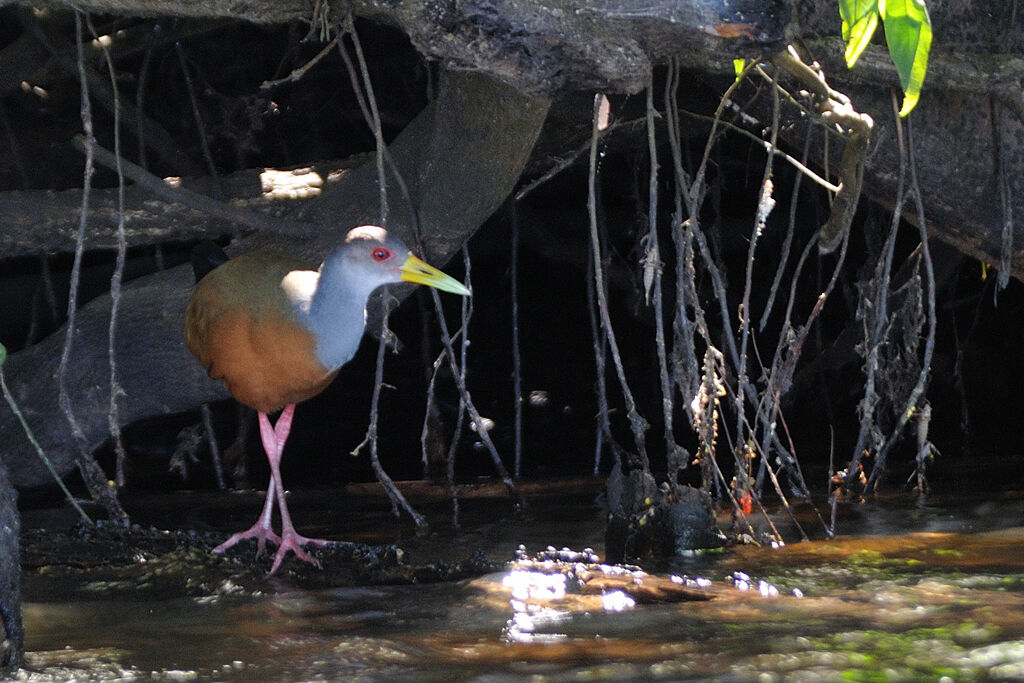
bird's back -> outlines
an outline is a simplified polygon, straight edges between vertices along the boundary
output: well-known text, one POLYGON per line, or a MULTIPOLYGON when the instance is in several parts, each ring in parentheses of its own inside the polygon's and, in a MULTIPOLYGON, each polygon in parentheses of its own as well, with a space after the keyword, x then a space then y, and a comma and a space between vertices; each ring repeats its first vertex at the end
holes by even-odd
POLYGON ((292 256, 272 251, 256 251, 235 258, 210 272, 197 284, 186 310, 185 321, 185 342, 192 354, 198 358, 212 378, 221 379, 231 394, 242 403, 262 412, 272 412, 286 405, 307 399, 322 391, 334 377, 336 371, 329 371, 316 359, 316 338, 299 321, 281 283, 286 274, 298 270, 316 270, 309 263, 292 256))

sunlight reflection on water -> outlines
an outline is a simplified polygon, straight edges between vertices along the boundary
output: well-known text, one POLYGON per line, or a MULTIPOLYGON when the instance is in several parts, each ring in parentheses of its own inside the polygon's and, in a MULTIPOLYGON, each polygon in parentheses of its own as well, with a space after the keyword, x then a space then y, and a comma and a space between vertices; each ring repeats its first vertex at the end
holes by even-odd
MULTIPOLYGON (((842 675, 909 679, 1021 678, 1024 666, 1024 528, 1012 527, 980 533, 927 532, 797 543, 778 549, 743 547, 680 561, 660 577, 667 582, 700 582, 717 596, 705 602, 644 603, 618 589, 588 595, 563 573, 510 568, 499 574, 451 583, 249 593, 234 590, 207 596, 146 598, 119 579, 71 570, 36 572, 26 576, 27 665, 19 680, 300 680, 362 677, 368 680, 517 680, 527 676, 555 679, 828 679, 842 675)), ((487 550, 511 559, 514 543, 487 550)))

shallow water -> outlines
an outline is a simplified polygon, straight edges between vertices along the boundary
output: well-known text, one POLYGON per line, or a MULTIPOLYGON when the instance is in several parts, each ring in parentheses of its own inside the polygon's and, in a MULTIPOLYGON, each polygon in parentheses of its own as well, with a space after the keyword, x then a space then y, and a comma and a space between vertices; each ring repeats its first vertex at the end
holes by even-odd
MULTIPOLYGON (((708 601, 646 604, 623 594, 583 595, 573 585, 546 574, 507 567, 501 572, 455 582, 305 590, 284 579, 267 579, 259 591, 243 590, 226 582, 209 590, 148 590, 109 570, 45 567, 25 573, 26 667, 18 677, 29 680, 464 680, 497 681, 537 677, 543 680, 933 680, 1024 680, 1024 507, 1017 495, 992 502, 935 497, 925 501, 896 497, 843 508, 840 529, 852 532, 836 539, 792 543, 777 549, 744 546, 675 561, 650 573, 661 578, 703 579, 715 597, 708 601)), ((599 548, 603 512, 593 503, 557 499, 533 503, 528 517, 511 514, 506 503, 485 503, 468 512, 462 534, 439 532, 426 539, 407 539, 414 553, 449 547, 477 547, 496 563, 511 560, 519 543, 536 552, 548 544, 599 548)), ((197 514, 194 498, 165 500, 197 514)), ((403 527, 388 516, 383 524, 397 534, 403 527)))

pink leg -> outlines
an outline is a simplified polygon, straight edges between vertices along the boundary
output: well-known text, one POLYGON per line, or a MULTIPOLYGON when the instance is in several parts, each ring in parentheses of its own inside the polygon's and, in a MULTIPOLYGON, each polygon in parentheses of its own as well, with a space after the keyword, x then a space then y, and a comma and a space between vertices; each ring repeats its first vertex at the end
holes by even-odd
MULTIPOLYGON (((276 438, 277 447, 272 458, 268 449, 268 459, 271 470, 271 484, 275 488, 277 501, 282 521, 282 532, 279 547, 269 574, 273 575, 277 571, 288 552, 293 552, 298 559, 320 566, 318 562, 304 550, 301 546, 311 543, 321 546, 331 545, 335 542, 324 539, 308 538, 297 533, 292 522, 288 509, 280 469, 280 461, 284 446, 290 431, 294 410, 294 403, 284 409, 273 429, 273 433, 276 438)), ((261 433, 269 428, 269 420, 261 414, 261 433)))
MULTIPOLYGON (((276 476, 275 468, 271 464, 271 478, 268 484, 265 501, 262 512, 256 522, 249 529, 234 534, 212 551, 217 554, 221 554, 241 541, 253 538, 257 539, 258 555, 262 555, 265 550, 266 541, 270 540, 275 545, 281 545, 281 538, 272 530, 272 519, 274 502, 277 494, 277 488, 274 483, 276 476)), ((268 416, 260 411, 258 415, 262 442, 269 461, 273 463, 275 459, 275 453, 279 462, 280 452, 283 448, 283 440, 280 444, 275 431, 270 425, 268 416)), ((293 406, 289 406, 286 411, 293 410, 293 406)))
POLYGON ((301 547, 309 542, 322 546, 332 544, 328 540, 307 538, 296 532, 288 511, 280 470, 280 461, 286 441, 290 431, 294 410, 294 404, 289 404, 282 412, 275 425, 271 426, 269 418, 265 413, 259 413, 261 437, 271 471, 271 475, 263 511, 255 524, 249 529, 232 536, 213 551, 220 554, 243 539, 257 537, 259 552, 262 553, 267 539, 279 546, 269 574, 275 574, 288 552, 293 552, 299 559, 315 564, 316 560, 301 547), (282 520, 282 533, 279 538, 271 528, 273 505, 276 499, 282 520))

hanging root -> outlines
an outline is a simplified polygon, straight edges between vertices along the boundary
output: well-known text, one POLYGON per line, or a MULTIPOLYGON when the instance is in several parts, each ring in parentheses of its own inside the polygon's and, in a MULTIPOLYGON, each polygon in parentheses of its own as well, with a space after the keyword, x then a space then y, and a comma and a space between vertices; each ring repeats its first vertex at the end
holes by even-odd
POLYGON ((724 358, 721 352, 709 345, 704 356, 702 381, 697 392, 689 405, 693 428, 699 439, 700 445, 696 459, 702 474, 702 488, 709 491, 714 481, 715 455, 720 411, 720 399, 727 395, 728 391, 724 382, 724 358))
POLYGON ((794 48, 790 46, 772 59, 776 65, 798 79, 813 97, 817 109, 825 123, 834 127, 846 135, 847 140, 838 171, 840 179, 839 188, 833 200, 831 213, 826 223, 822 226, 818 245, 820 253, 830 253, 840 244, 850 227, 862 189, 864 167, 870 135, 874 125, 873 119, 869 115, 856 112, 847 96, 829 86, 820 70, 807 65, 802 61, 794 48))

